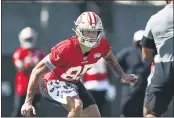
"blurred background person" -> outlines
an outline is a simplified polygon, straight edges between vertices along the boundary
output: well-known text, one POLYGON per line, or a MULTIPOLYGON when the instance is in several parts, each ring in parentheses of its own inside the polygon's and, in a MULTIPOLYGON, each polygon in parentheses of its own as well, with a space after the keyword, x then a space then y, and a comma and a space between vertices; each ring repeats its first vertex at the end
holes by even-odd
MULTIPOLYGON (((15 86, 14 105, 13 111, 11 115, 13 117, 20 117, 21 115, 21 107, 25 100, 30 74, 33 68, 44 56, 44 54, 40 49, 36 48, 37 34, 31 27, 27 27, 23 29, 22 30, 18 36, 20 44, 20 47, 16 49, 14 53, 13 54, 13 61, 16 68, 15 86)), ((40 95, 39 88, 34 98, 33 103, 34 107, 40 100, 40 95)))
POLYGON ((143 117, 143 104, 145 91, 147 83, 147 78, 150 72, 150 65, 141 59, 141 49, 140 40, 142 39, 144 31, 143 30, 135 31, 132 42, 132 46, 125 48, 118 53, 117 56, 119 62, 124 71, 128 74, 131 73, 135 73, 137 77, 138 75, 139 80, 138 81, 135 85, 126 83, 123 79, 121 82, 122 82, 122 88, 121 92, 122 96, 121 108, 122 114, 123 115, 126 117, 143 117))
POLYGON ((107 71, 110 71, 104 59, 102 57, 95 65, 94 67, 87 71, 84 77, 84 84, 85 86, 90 92, 94 98, 100 111, 102 117, 106 117, 110 116, 110 109, 107 109, 106 104, 107 106, 107 102, 111 102, 111 103, 115 100, 116 94, 116 87, 113 83, 112 85, 112 80, 111 74, 107 71))

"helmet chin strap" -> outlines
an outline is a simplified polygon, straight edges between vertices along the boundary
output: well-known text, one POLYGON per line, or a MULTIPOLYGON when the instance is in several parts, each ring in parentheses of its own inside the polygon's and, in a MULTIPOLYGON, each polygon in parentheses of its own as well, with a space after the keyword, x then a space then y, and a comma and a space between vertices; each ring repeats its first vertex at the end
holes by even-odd
MULTIPOLYGON (((96 44, 93 44, 88 41, 86 40, 88 39, 84 39, 88 37, 84 37, 82 34, 82 32, 78 31, 78 32, 76 31, 78 30, 73 28, 71 29, 75 32, 78 37, 78 38, 82 38, 80 39, 78 39, 80 43, 84 45, 85 47, 89 48, 93 48, 97 47, 100 42, 101 41, 97 42, 99 41, 93 42, 96 44), (79 37, 79 35, 80 35, 80 36, 79 37), (98 43, 98 44, 97 45, 97 43, 98 43)), ((102 33, 101 31, 99 35, 98 33, 97 41, 99 36, 100 38, 102 34, 102 33)), ((75 21, 74 21, 76 28, 77 28, 77 25, 75 21)))
MULTIPOLYGON (((87 46, 87 44, 83 43, 85 42, 85 38, 83 42, 81 40, 78 41, 83 44, 85 47, 89 48, 93 48, 93 46, 91 47, 87 46)), ((77 36, 78 34, 78 32, 74 29, 72 27, 72 29, 76 34, 77 36)), ((78 36, 78 38, 79 38, 79 37, 78 36)))
POLYGON ((92 48, 90 48, 86 46, 82 43, 80 41, 80 47, 83 54, 90 51, 92 48))

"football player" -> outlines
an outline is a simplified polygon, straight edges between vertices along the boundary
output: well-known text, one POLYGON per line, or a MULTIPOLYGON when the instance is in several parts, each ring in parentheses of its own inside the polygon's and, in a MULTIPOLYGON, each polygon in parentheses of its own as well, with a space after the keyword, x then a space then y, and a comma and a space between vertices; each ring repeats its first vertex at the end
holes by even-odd
POLYGON ((33 70, 30 78, 29 85, 27 91, 27 96, 24 104, 21 109, 21 113, 26 116, 31 116, 31 110, 33 114, 37 114, 36 113, 35 109, 32 104, 34 89, 37 85, 39 80, 39 84, 41 93, 44 98, 50 101, 63 106, 69 111, 68 116, 69 117, 86 116, 90 116, 97 117, 101 116, 97 106, 92 96, 86 89, 80 80, 84 73, 89 69, 102 57, 106 60, 111 67, 124 79, 127 81, 136 82, 138 78, 132 74, 128 75, 123 72, 118 62, 112 53, 110 45, 106 39, 102 38, 103 28, 102 22, 99 16, 93 12, 84 12, 79 16, 75 22, 75 28, 76 36, 67 39, 62 41, 56 45, 52 48, 50 53, 41 61, 36 66, 33 70), (41 77, 42 79, 38 79, 41 77))
MULTIPOLYGON (((16 49, 16 50, 13 54, 13 61, 17 70, 16 74, 15 87, 14 106, 13 112, 12 112, 11 116, 14 117, 18 117, 21 115, 21 111, 20 110, 23 103, 24 103, 27 91, 27 88, 31 72, 34 67, 40 60, 44 58, 44 54, 40 49, 36 48, 37 33, 30 27, 27 27, 23 29, 22 30, 19 34, 19 37, 20 47, 16 49)), ((36 106, 36 103, 39 102, 40 96, 40 94, 38 90, 33 101, 33 105, 36 106)))
POLYGON ((142 46, 142 51, 143 59, 148 61, 150 63, 154 61, 154 65, 150 75, 148 79, 148 85, 146 89, 144 104, 144 109, 143 111, 144 117, 159 117, 164 113, 166 112, 170 103, 171 102, 174 95, 174 53, 173 49, 174 45, 173 24, 173 7, 174 5, 173 0, 166 0, 167 4, 166 5, 163 9, 159 11, 155 14, 151 16, 146 25, 146 26, 143 38, 141 41, 142 46), (156 47, 156 50, 157 52, 153 59, 153 47, 156 47))

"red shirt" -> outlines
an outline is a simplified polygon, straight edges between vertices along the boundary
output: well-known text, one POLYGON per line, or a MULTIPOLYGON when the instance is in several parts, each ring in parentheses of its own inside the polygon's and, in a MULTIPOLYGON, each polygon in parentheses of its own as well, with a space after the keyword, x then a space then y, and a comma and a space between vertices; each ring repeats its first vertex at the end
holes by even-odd
POLYGON ((65 80, 72 81, 77 80, 84 74, 85 74, 88 69, 92 68, 92 66, 102 57, 106 57, 110 50, 110 46, 107 40, 103 38, 100 40, 100 44, 95 48, 92 48, 90 52, 87 57, 84 57, 84 56, 80 48, 79 42, 77 38, 76 37, 72 37, 72 38, 67 39, 59 43, 55 46, 53 47, 49 56, 51 62, 56 68, 52 71, 48 73, 45 75, 44 76, 45 79, 57 79, 63 81, 67 81, 65 80))
MULTIPOLYGON (((13 54, 13 62, 15 63, 17 61, 22 61, 22 66, 26 68, 26 69, 32 67, 34 66, 32 65, 36 65, 44 56, 44 53, 38 49, 29 49, 21 48, 21 47, 17 49, 13 54)), ((22 95, 26 94, 28 84, 31 72, 30 70, 28 73, 26 73, 22 71, 17 70, 16 75, 16 77, 15 90, 17 94, 22 95)))
POLYGON ((108 79, 107 68, 106 63, 104 59, 100 59, 95 65, 95 66, 86 72, 84 78, 84 82, 95 80, 99 81, 108 79))

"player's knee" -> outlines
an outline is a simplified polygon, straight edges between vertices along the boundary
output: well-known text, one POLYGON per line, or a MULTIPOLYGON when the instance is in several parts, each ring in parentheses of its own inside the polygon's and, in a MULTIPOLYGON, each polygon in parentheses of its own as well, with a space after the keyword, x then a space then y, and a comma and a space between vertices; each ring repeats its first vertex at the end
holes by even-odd
POLYGON ((80 98, 78 97, 67 97, 68 105, 70 111, 77 112, 82 112, 83 108, 83 104, 80 98))
POLYGON ((75 99, 75 110, 78 112, 82 112, 83 108, 83 102, 79 99, 75 99))

